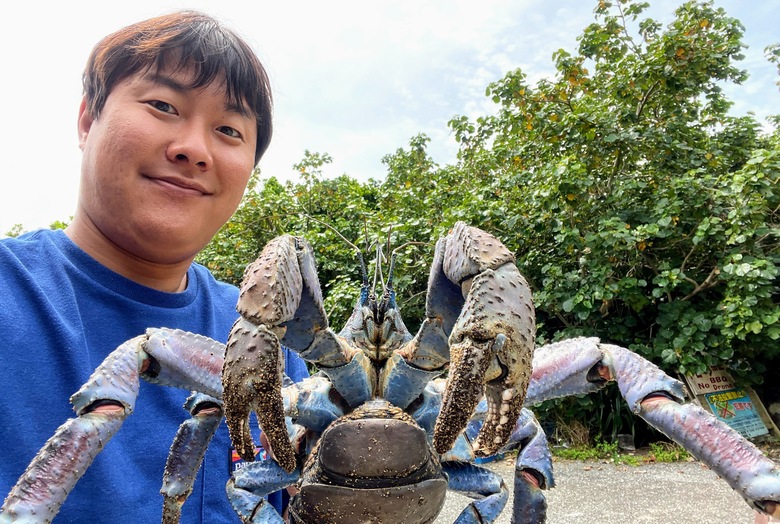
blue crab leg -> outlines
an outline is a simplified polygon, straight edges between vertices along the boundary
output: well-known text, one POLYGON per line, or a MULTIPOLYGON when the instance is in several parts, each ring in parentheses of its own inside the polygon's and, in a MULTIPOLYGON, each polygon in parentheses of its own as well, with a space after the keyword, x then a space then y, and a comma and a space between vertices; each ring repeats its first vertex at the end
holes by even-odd
POLYGON ((252 463, 235 472, 232 478, 228 481, 227 488, 228 497, 233 507, 243 522, 261 524, 284 524, 282 518, 271 504, 264 499, 266 495, 285 488, 296 483, 300 476, 300 470, 296 469, 289 473, 272 460, 265 460, 252 463))
MULTIPOLYGON (((515 472, 513 506, 513 524, 545 522, 547 505, 543 491, 555 487, 552 459, 546 435, 530 409, 524 408, 507 443, 500 451, 508 451, 519 448, 515 464, 515 472)), ((474 417, 467 427, 465 433, 471 440, 475 437, 482 424, 481 417, 486 410, 486 403, 481 401, 474 417)))
POLYGON ((443 462, 442 467, 448 478, 448 489, 463 493, 476 499, 467 505, 455 521, 456 524, 489 524, 495 522, 505 507, 509 496, 508 490, 501 476, 486 468, 468 463, 458 462, 443 462))
POLYGON ((631 351, 614 345, 604 344, 593 338, 578 338, 564 341, 537 349, 534 360, 534 372, 528 396, 529 404, 564 395, 587 393, 604 386, 607 381, 614 380, 633 412, 639 415, 717 473, 756 510, 780 518, 780 467, 764 455, 751 443, 727 425, 696 405, 684 402, 682 384, 664 373, 656 366, 631 351), (559 390, 555 384, 563 384, 559 390))
MULTIPOLYGON (((534 311, 529 286, 515 265, 514 257, 502 243, 487 233, 458 222, 437 249, 443 249, 442 268, 448 280, 461 286, 465 300, 449 336, 450 371, 442 403, 442 410, 434 430, 434 447, 441 455, 448 450, 465 427, 484 391, 488 404, 488 411, 484 425, 474 446, 477 456, 490 456, 507 442, 522 407, 530 376, 535 333, 534 311)), ((417 338, 411 342, 419 345, 422 339, 417 338)), ((429 288, 429 296, 437 291, 429 288)))
POLYGON ((513 506, 513 524, 527 523, 532 524, 545 522, 547 505, 543 491, 555 487, 552 464, 552 458, 545 433, 531 411, 524 408, 510 438, 510 444, 506 447, 513 446, 517 443, 524 443, 518 454, 515 464, 515 472, 513 506))
POLYGON ((164 499, 162 524, 179 524, 181 517, 181 508, 192 492, 193 485, 209 444, 222 419, 221 401, 197 392, 188 398, 184 406, 193 416, 181 424, 172 445, 165 467, 161 492, 164 499))

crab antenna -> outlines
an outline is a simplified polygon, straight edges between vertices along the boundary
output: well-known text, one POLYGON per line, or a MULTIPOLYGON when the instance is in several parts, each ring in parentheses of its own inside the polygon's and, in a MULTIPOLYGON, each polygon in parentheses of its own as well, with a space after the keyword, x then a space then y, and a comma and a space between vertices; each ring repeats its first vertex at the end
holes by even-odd
POLYGON ((380 245, 377 245, 376 250, 376 261, 374 279, 373 283, 372 292, 376 290, 377 283, 378 279, 381 279, 381 266, 382 250, 380 245))
POLYGON ((390 264, 388 271, 388 277, 385 286, 386 292, 388 290, 392 291, 392 283, 394 268, 396 261, 397 256, 397 252, 394 250, 391 254, 390 264))
POLYGON ((399 251, 406 247, 410 245, 427 245, 427 242, 419 242, 411 241, 403 244, 392 250, 391 255, 391 259, 387 286, 391 286, 392 275, 396 259, 399 251))
POLYGON ((386 244, 386 250, 391 253, 391 239, 393 228, 394 226, 391 224, 388 229, 386 244))
POLYGON ((365 252, 369 254, 370 248, 369 237, 368 233, 367 224, 367 220, 364 216, 364 240, 365 252))
POLYGON ((306 214, 305 216, 310 219, 323 225, 332 231, 338 236, 346 243, 357 252, 360 253, 360 249, 356 245, 351 242, 342 234, 334 227, 326 222, 316 218, 310 215, 306 214))
POLYGON ((357 252, 357 256, 360 263, 362 279, 362 285, 365 289, 368 285, 368 278, 367 269, 362 252, 358 250, 357 252))

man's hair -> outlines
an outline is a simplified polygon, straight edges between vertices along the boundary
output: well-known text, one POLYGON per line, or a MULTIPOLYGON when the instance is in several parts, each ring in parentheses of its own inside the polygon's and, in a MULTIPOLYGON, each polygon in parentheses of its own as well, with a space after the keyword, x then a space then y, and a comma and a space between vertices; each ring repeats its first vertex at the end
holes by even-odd
POLYGON ((272 99, 269 80, 265 70, 256 54, 241 37, 210 16, 194 11, 179 11, 132 24, 103 38, 94 48, 88 60, 83 77, 83 86, 88 111, 94 118, 98 117, 111 90, 121 81, 137 73, 168 68, 175 70, 188 69, 194 72, 190 88, 196 89, 207 86, 213 81, 223 81, 229 104, 245 110, 256 118, 257 125, 256 164, 268 146, 272 135, 272 99))

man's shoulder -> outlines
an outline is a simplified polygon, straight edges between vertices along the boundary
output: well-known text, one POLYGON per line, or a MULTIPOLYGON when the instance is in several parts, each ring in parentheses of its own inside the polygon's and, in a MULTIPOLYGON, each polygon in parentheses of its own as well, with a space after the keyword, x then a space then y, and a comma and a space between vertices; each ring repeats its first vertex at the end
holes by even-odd
POLYGON ((66 237, 62 231, 38 230, 12 238, 6 238, 0 239, 0 262, 4 269, 3 273, 9 275, 12 271, 28 273, 45 272, 62 261, 64 257, 62 249, 63 242, 66 237))
POLYGON ((214 276, 206 267, 201 264, 195 262, 191 265, 191 269, 195 274, 199 284, 205 293, 206 293, 215 300, 227 302, 234 306, 237 301, 239 293, 239 289, 235 285, 218 280, 214 276))
POLYGON ((64 232, 60 230, 50 230, 43 229, 25 233, 16 237, 0 238, 0 246, 3 252, 9 252, 21 255, 39 253, 58 248, 64 232))

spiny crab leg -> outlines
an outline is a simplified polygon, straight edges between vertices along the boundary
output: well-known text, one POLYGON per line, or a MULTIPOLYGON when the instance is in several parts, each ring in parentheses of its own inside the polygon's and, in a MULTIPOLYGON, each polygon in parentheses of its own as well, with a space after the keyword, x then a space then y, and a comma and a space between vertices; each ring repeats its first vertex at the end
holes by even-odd
POLYGON ((755 446, 726 424, 695 404, 685 403, 682 384, 664 373, 658 367, 631 351, 614 345, 602 344, 596 338, 578 338, 564 341, 537 349, 534 359, 534 371, 527 398, 529 405, 560 396, 586 393, 599 389, 609 381, 616 381, 631 410, 677 443, 719 475, 756 510, 780 518, 780 467, 760 452, 755 446))
POLYGON ((514 257, 502 243, 489 234, 459 222, 436 248, 442 251, 442 269, 448 280, 460 286, 466 299, 449 336, 450 371, 442 402, 442 408, 434 430, 434 447, 438 453, 444 453, 451 448, 457 437, 465 427, 484 391, 488 406, 485 423, 474 445, 476 456, 490 456, 503 446, 510 436, 523 404, 530 375, 535 333, 534 314, 530 290, 515 264, 514 257))
POLYGON ((174 330, 152 329, 145 334, 123 343, 100 364, 85 384, 70 399, 77 416, 60 426, 35 457, 6 498, 0 511, 0 522, 49 522, 56 514, 69 493, 106 444, 118 431, 126 418, 133 412, 139 389, 139 378, 166 385, 204 391, 216 397, 222 396, 218 373, 222 363, 223 345, 201 336, 174 330), (116 409, 104 410, 94 409, 103 404, 111 404, 116 409))
POLYGON ((165 467, 161 492, 164 498, 162 524, 178 524, 181 520, 181 510, 184 503, 191 493, 199 469, 211 440, 222 420, 223 414, 220 400, 195 392, 185 402, 184 408, 191 413, 192 417, 181 424, 172 444, 165 467))
POLYGON ((328 327, 311 246, 302 238, 283 235, 268 243, 256 261, 246 268, 237 308, 242 317, 235 324, 228 341, 222 375, 225 414, 232 441, 239 455, 248 462, 253 461, 255 447, 249 428, 249 414, 254 410, 267 437, 276 461, 290 473, 296 466, 296 458, 287 433, 281 392, 284 366, 282 343, 298 352, 305 360, 315 363, 326 373, 335 385, 339 384, 340 373, 350 373, 356 350, 352 349, 328 327))
POLYGON ((124 343, 116 350, 98 367, 89 380, 71 399, 78 416, 65 422, 45 444, 12 489, 0 510, 0 520, 10 516, 9 522, 50 522, 56 515, 67 496, 104 446, 117 432, 128 415, 133 411, 139 388, 139 367, 138 356, 141 343, 146 337, 138 337, 124 343), (99 396, 117 401, 124 409, 101 413, 93 412, 89 409, 92 404, 90 390, 105 389, 99 396), (99 386, 103 381, 110 381, 104 387, 99 386))

